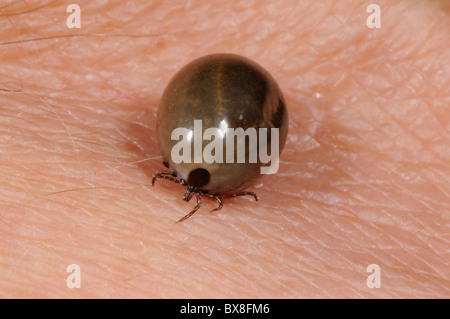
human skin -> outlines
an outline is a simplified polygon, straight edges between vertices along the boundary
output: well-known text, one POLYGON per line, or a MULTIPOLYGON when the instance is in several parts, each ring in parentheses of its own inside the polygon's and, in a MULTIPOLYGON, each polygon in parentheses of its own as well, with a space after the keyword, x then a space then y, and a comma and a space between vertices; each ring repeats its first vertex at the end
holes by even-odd
POLYGON ((187 3, 183 1, 110 1, 103 7, 93 1, 72 1, 81 7, 81 29, 67 29, 67 2, 10 1, 0 5, 0 297, 87 298, 95 297, 206 298, 449 298, 450 120, 450 8, 447 1, 377 1, 381 9, 381 29, 367 28, 367 1, 194 1, 187 3), (182 201, 183 187, 163 180, 151 187, 152 175, 163 168, 156 137, 156 114, 161 94, 173 74, 186 63, 204 54, 226 52, 241 54, 263 65, 276 79, 283 92, 289 112, 289 131, 278 174, 265 176, 246 190, 257 192, 260 201, 244 198, 228 199, 221 211, 210 213, 217 203, 205 198, 202 209, 183 223, 174 223, 196 205, 182 201), (68 265, 80 266, 82 288, 67 288, 68 265), (381 288, 367 287, 368 265, 380 265, 381 288))

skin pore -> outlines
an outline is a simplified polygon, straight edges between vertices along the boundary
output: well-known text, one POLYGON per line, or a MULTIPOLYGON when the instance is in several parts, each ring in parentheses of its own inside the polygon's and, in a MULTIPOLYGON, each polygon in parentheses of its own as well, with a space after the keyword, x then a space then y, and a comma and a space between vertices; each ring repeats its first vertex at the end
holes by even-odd
POLYGON ((67 1, 13 1, 0 2, 0 228, 0 298, 30 297, 267 298, 361 298, 438 297, 449 298, 450 120, 450 18, 448 1, 377 1, 381 9, 381 29, 367 28, 367 1, 223 1, 109 1, 104 6, 91 1, 72 1, 81 7, 81 29, 67 29, 67 1), (274 76, 282 90, 289 110, 290 127, 278 174, 263 177, 246 190, 257 193, 259 201, 248 198, 227 199, 221 212, 208 212, 217 206, 214 200, 204 199, 203 208, 183 223, 174 223, 196 205, 182 201, 183 186, 160 180, 151 188, 152 175, 163 168, 156 137, 156 112, 162 92, 173 74, 188 62, 200 56, 219 52, 242 54, 260 64, 274 76), (67 288, 68 265, 77 264, 81 272, 81 288, 67 288), (368 265, 377 264, 381 272, 381 288, 367 287, 368 265))

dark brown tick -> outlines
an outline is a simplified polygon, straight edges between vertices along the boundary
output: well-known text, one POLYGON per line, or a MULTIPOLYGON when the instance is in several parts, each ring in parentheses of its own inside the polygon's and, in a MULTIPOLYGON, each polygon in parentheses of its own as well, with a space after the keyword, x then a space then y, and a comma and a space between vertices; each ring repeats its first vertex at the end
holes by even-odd
POLYGON ((221 210, 223 203, 223 199, 240 196, 249 195, 259 200, 254 192, 242 191, 261 175, 261 167, 268 167, 267 160, 261 160, 261 152, 272 155, 275 151, 280 153, 285 143, 288 127, 288 116, 284 99, 278 85, 271 75, 258 64, 244 57, 232 54, 212 54, 192 61, 175 74, 164 91, 158 111, 157 122, 158 141, 165 165, 170 170, 157 172, 152 179, 152 186, 159 177, 186 186, 183 198, 187 202, 195 195, 198 203, 193 210, 177 222, 181 222, 191 216, 202 206, 202 196, 213 198, 219 203, 213 211, 221 210), (230 128, 246 133, 243 138, 231 135, 230 144, 230 128), (261 140, 261 133, 266 131, 265 138, 261 140), (277 149, 273 144, 276 136, 277 149), (255 133, 256 138, 252 138, 250 133, 255 133))

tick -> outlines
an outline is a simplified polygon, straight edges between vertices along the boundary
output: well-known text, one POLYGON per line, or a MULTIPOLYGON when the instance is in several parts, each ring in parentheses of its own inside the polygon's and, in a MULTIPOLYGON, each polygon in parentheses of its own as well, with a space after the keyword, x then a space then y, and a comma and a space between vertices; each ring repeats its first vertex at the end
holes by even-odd
POLYGON ((211 211, 217 211, 223 208, 223 199, 248 195, 258 200, 256 193, 244 190, 260 176, 278 168, 278 158, 284 146, 288 129, 288 114, 282 93, 273 77, 260 65, 244 57, 232 54, 214 54, 199 58, 189 63, 176 73, 164 90, 157 115, 157 127, 158 141, 165 165, 170 170, 160 171, 153 176, 152 185, 160 178, 168 180, 186 187, 183 199, 188 202, 195 195, 197 203, 194 209, 177 222, 184 221, 195 213, 202 205, 202 197, 207 197, 217 200, 218 206, 211 211))

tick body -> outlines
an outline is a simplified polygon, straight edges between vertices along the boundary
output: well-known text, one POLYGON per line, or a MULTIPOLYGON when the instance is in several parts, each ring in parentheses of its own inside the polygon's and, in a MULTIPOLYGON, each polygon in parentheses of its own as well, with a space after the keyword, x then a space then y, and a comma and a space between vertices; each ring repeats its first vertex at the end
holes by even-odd
POLYGON ((256 63, 241 56, 230 54, 213 54, 194 60, 176 73, 164 91, 158 112, 157 121, 158 141, 165 165, 172 170, 157 173, 153 179, 152 184, 159 178, 167 179, 185 186, 186 190, 183 200, 189 201, 195 194, 197 201, 195 209, 179 221, 184 220, 200 209, 202 195, 216 199, 219 205, 215 210, 222 209, 222 198, 251 195, 257 200, 255 193, 242 191, 261 175, 261 167, 268 164, 257 155, 274 153, 273 140, 277 138, 276 151, 280 153, 285 143, 288 127, 288 116, 283 96, 276 82, 268 72, 256 63), (185 139, 193 145, 180 151, 180 141, 176 133, 180 131, 188 133, 185 139), (240 139, 237 135, 229 140, 231 127, 249 134, 240 139), (173 156, 178 150, 185 160, 181 161, 173 156), (209 153, 213 158, 197 157, 209 153), (211 135, 209 129, 215 129, 216 134, 211 135), (256 134, 256 138, 251 138, 250 133, 256 134), (267 132, 267 136, 261 136, 263 131, 267 132))

